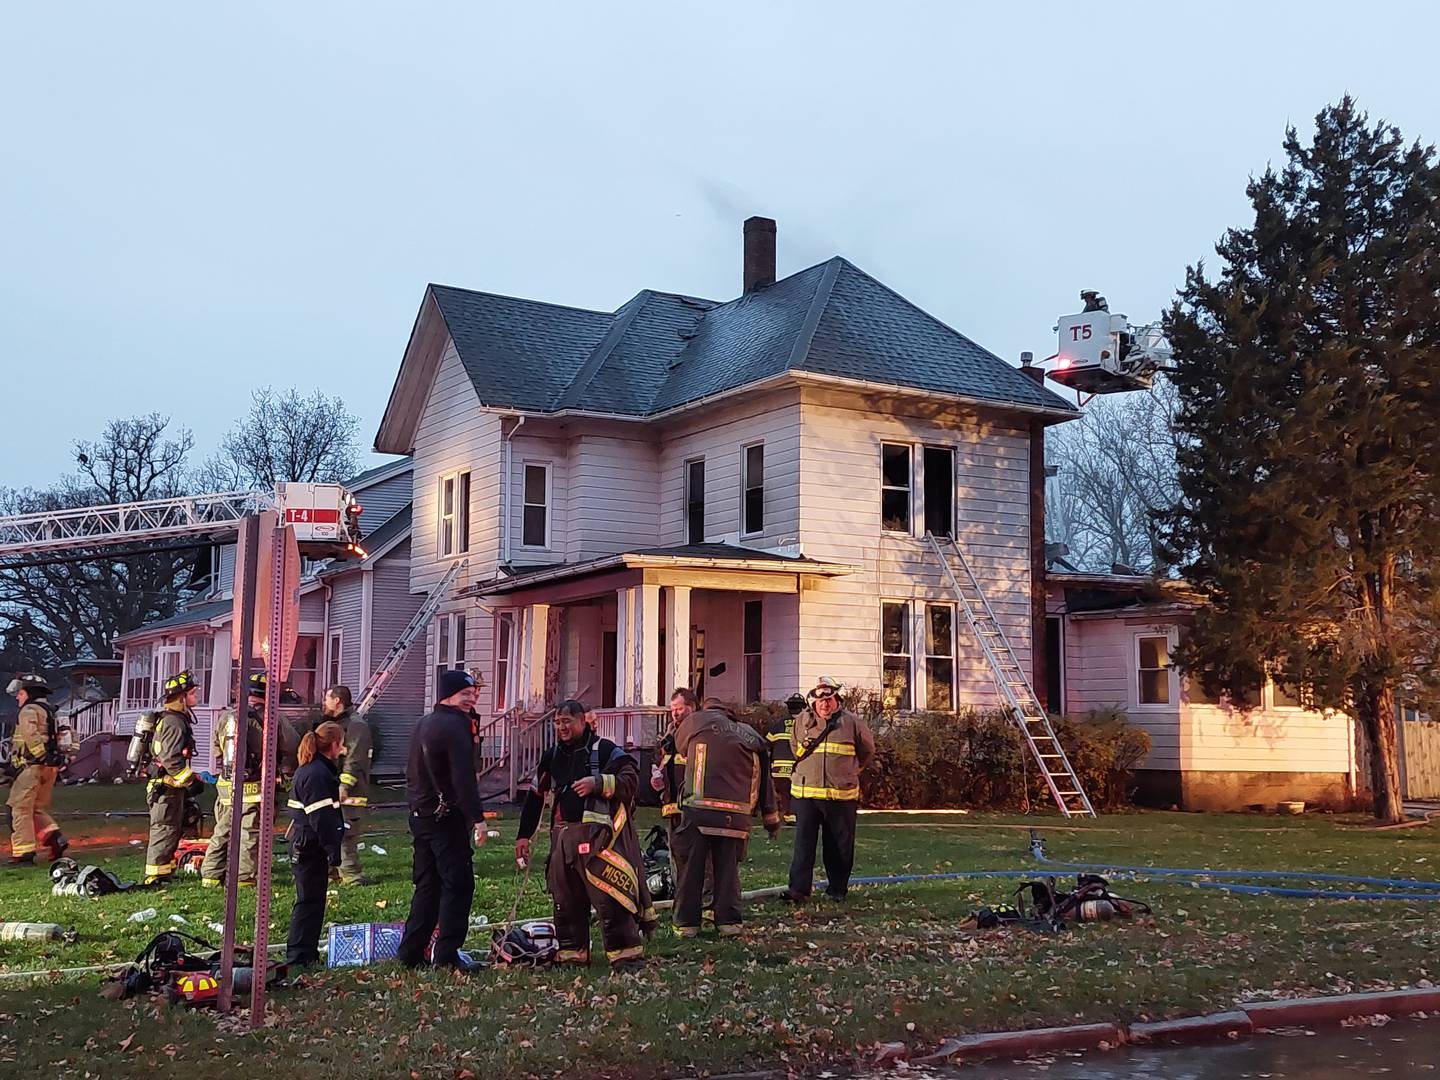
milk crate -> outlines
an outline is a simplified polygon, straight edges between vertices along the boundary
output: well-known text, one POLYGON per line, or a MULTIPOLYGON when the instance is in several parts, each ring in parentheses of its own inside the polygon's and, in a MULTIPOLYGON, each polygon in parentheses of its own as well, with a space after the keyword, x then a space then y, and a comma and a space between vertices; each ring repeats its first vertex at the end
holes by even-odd
POLYGON ((330 930, 327 963, 328 968, 359 966, 395 959, 403 930, 403 924, 393 923, 370 923, 332 926, 330 930))

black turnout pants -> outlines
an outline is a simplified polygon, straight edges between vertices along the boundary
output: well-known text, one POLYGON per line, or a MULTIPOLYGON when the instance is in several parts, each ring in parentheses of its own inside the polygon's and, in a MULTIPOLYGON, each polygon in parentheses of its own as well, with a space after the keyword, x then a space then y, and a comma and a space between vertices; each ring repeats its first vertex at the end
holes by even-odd
POLYGON ((675 850, 681 851, 682 876, 677 880, 673 924, 678 931, 698 931, 701 924, 706 885, 713 881, 714 917, 717 930, 721 935, 738 933, 743 919, 740 899, 739 868, 746 842, 743 838, 702 832, 700 826, 692 821, 684 821, 675 831, 675 850))
POLYGON ((296 890, 296 900, 292 910, 287 946, 286 963, 312 966, 319 963, 319 940, 324 921, 329 875, 329 861, 323 849, 313 844, 301 847, 291 844, 291 864, 296 890))
POLYGON ((473 851, 469 826, 463 816, 453 812, 440 819, 410 816, 409 823, 413 841, 412 881, 415 889, 397 956, 401 963, 409 967, 420 966, 437 926, 439 930, 432 961, 435 966, 457 965, 459 950, 466 937, 474 891, 473 851))
POLYGON ((807 897, 812 893, 817 835, 821 841, 823 862, 827 879, 826 895, 842 899, 847 893, 853 867, 858 801, 848 800, 797 798, 791 804, 796 817, 793 853, 789 877, 789 892, 796 897, 807 897))

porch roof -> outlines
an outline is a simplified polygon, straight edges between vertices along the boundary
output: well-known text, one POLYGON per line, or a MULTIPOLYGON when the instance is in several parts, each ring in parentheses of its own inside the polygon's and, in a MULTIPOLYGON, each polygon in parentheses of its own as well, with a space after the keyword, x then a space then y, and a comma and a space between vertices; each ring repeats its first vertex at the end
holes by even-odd
POLYGON ((179 627, 207 625, 218 619, 230 617, 233 607, 233 600, 225 599, 202 603, 177 613, 169 617, 151 622, 127 633, 119 635, 115 638, 115 643, 119 644, 163 630, 172 630, 179 627))
POLYGON ((745 589, 747 581, 757 591, 798 591, 797 577, 803 575, 834 577, 854 572, 856 567, 772 551, 759 550, 723 543, 704 543, 635 550, 591 560, 533 569, 511 576, 478 583, 461 592, 465 597, 504 596, 547 587, 578 584, 591 578, 596 590, 635 584, 686 584, 683 575, 696 575, 695 588, 745 589))

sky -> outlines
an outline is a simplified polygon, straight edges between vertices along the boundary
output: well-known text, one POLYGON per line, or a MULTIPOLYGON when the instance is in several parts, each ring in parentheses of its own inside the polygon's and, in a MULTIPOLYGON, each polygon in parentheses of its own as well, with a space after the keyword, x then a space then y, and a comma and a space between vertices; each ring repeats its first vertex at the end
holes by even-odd
POLYGON ((95 3, 0 7, 0 344, 0 486, 46 485, 73 467, 73 441, 92 437, 112 418, 158 411, 195 432, 197 460, 213 449, 259 385, 339 394, 357 415, 369 450, 427 281, 610 311, 644 287, 728 300, 740 291, 742 219, 754 213, 777 218, 781 276, 839 253, 1002 357, 1052 354, 1055 317, 1079 309, 1078 290, 1095 287, 1135 323, 1153 320, 1227 227, 1249 223, 1245 181, 1278 157, 1287 124, 1310 130, 1315 113, 1347 92, 1413 139, 1440 141, 1440 98, 1433 59, 1440 5, 1421 3, 987 4, 804 0, 512 4, 412 2, 95 3))

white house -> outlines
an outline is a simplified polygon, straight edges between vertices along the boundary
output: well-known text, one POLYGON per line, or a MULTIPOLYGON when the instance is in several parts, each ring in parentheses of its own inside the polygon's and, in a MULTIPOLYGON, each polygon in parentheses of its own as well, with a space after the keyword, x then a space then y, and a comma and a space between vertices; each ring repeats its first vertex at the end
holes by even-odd
POLYGON ((576 695, 602 708, 602 723, 660 708, 675 684, 738 701, 783 698, 827 673, 858 687, 880 688, 901 708, 996 704, 992 681, 924 533, 955 534, 963 544, 1023 665, 1044 664, 1031 648, 1044 622, 1043 429, 1077 414, 1064 400, 839 257, 775 281, 773 221, 747 221, 741 296, 722 302, 646 290, 613 312, 590 311, 434 285, 426 290, 375 444, 377 451, 414 456, 412 592, 425 594, 458 557, 469 561, 429 634, 427 677, 446 667, 479 667, 486 676, 482 713, 535 713, 561 696, 576 695))
MULTIPOLYGON (((402 457, 353 478, 346 485, 362 504, 361 528, 370 557, 362 562, 305 564, 301 586, 300 631, 286 695, 289 704, 302 707, 317 705, 326 687, 340 682, 359 690, 418 609, 421 601, 409 593, 411 463, 402 457)), ((210 766, 210 733, 214 716, 227 706, 234 665, 230 662, 235 546, 232 541, 209 550, 209 575, 183 611, 116 638, 124 666, 114 730, 128 736, 140 712, 155 708, 163 680, 185 668, 197 673, 206 695, 196 711, 199 761, 210 766)), ((402 773, 408 733, 423 711, 423 660, 418 651, 412 653, 370 717, 378 724, 379 772, 402 773)))

